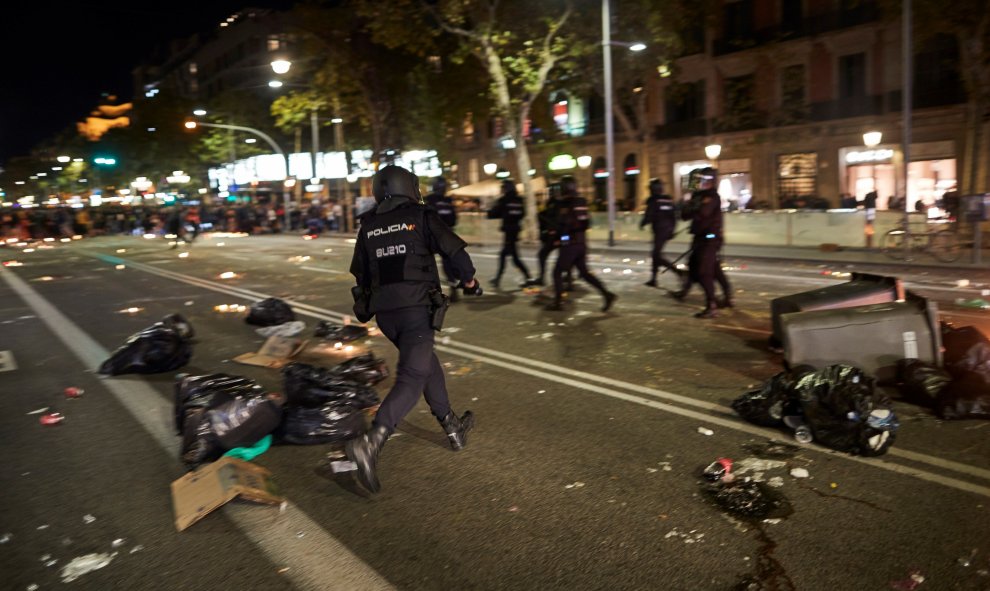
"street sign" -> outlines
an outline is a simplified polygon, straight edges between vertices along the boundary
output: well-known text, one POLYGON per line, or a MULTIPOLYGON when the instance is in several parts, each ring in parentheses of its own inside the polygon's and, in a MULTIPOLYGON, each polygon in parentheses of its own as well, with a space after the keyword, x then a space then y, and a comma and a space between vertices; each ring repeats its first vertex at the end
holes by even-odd
POLYGON ((5 350, 0 352, 0 372, 13 371, 17 369, 17 365, 12 352, 13 351, 5 350))

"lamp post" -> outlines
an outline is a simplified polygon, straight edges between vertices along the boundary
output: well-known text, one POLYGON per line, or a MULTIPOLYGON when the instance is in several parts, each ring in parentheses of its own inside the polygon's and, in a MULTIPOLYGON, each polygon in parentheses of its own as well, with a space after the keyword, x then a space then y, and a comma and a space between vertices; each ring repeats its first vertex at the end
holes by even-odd
POLYGON ((601 8, 602 18, 602 40, 604 75, 606 154, 607 183, 608 235, 608 246, 615 246, 614 233, 616 210, 614 137, 613 114, 613 100, 611 46, 614 44, 627 47, 631 51, 643 51, 647 46, 642 43, 633 43, 613 42, 611 38, 611 13, 610 0, 602 0, 601 8))
POLYGON ((263 132, 257 129, 245 126, 214 123, 209 123, 194 121, 187 121, 184 126, 189 129, 194 129, 198 126, 209 127, 238 131, 242 131, 256 135, 268 143, 271 148, 283 159, 285 168, 285 173, 282 184, 283 201, 285 210, 284 213, 285 232, 288 233, 291 227, 290 223, 289 196, 286 190, 286 183, 289 179, 289 162, 288 158, 284 152, 275 142, 272 138, 263 132))
MULTIPOLYGON (((876 168, 875 157, 871 161, 871 191, 873 195, 872 203, 874 207, 869 207, 870 201, 864 203, 866 215, 866 244, 867 248, 871 248, 873 244, 874 227, 873 223, 875 215, 876 199, 878 195, 876 184, 876 168)), ((872 150, 882 142, 882 132, 878 131, 870 131, 863 134, 864 145, 872 150)), ((907 225, 905 219, 905 238, 907 238, 907 225)))
POLYGON ((718 159, 720 155, 722 147, 720 144, 714 143, 705 146, 704 150, 707 158, 713 161, 714 165, 714 168, 718 169, 718 159))

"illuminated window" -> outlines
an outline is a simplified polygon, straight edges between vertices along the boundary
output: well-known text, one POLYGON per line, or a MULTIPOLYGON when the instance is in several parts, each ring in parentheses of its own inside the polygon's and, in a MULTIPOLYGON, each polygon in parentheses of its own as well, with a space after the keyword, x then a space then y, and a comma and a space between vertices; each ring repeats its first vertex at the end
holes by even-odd
POLYGON ((196 75, 198 72, 198 68, 197 63, 193 62, 188 64, 188 70, 189 74, 196 75))
POLYGON ((280 38, 276 35, 270 35, 267 39, 267 50, 270 52, 274 52, 282 49, 283 45, 280 38))

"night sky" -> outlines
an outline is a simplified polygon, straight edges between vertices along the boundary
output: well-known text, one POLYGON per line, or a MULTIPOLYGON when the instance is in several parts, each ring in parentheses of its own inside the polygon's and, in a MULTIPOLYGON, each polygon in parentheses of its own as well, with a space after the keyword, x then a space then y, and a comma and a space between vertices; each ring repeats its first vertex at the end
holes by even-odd
POLYGON ((84 118, 97 104, 102 93, 107 92, 129 101, 132 97, 131 70, 159 53, 169 40, 184 38, 200 31, 210 31, 229 15, 247 6, 285 8, 292 5, 287 1, 172 0, 168 2, 108 2, 104 1, 50 2, 35 0, 19 0, 0 10, 0 47, 4 66, 0 86, 0 167, 8 158, 28 154, 33 145, 84 118))

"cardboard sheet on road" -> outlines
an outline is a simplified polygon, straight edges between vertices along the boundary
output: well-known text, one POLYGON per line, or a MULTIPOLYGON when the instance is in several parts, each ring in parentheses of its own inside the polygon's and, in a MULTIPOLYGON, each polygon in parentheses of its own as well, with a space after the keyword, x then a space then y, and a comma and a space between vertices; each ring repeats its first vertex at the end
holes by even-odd
POLYGON ((286 365, 307 346, 308 340, 288 337, 270 336, 258 351, 239 355, 232 360, 236 362, 249 365, 280 369, 286 365))
POLYGON ((279 495, 268 470, 254 464, 230 457, 223 457, 215 462, 204 466, 175 480, 171 485, 176 529, 181 532, 213 511, 237 497, 259 503, 276 504, 282 502, 283 498, 279 495))

